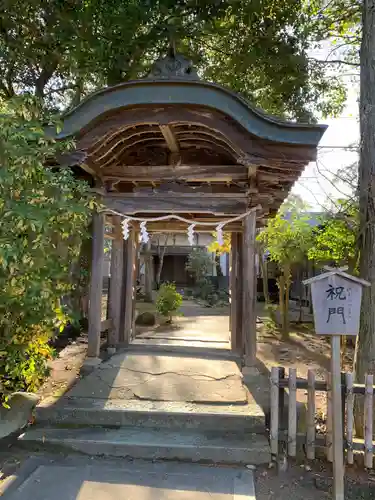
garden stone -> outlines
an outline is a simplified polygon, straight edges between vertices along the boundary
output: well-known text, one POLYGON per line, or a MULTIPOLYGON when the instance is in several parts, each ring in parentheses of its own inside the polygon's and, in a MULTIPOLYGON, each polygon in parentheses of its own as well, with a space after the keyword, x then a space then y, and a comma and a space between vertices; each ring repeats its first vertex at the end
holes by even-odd
POLYGON ((156 323, 156 319, 154 314, 150 312, 144 312, 140 314, 139 314, 136 319, 135 321, 136 325, 141 326, 154 326, 156 323))
POLYGON ((0 439, 1 439, 23 428, 30 420, 33 411, 39 401, 39 397, 35 394, 23 392, 17 392, 13 394, 8 402, 10 408, 0 407, 0 439))

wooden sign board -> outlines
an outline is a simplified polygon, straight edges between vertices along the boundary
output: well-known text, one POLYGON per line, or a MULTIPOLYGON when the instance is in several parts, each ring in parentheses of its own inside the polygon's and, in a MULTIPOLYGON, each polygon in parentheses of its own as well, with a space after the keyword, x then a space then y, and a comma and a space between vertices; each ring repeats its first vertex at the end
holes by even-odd
POLYGON ((363 286, 370 286, 369 282, 347 274, 341 269, 331 269, 326 273, 302 282, 306 285, 311 285, 315 330, 318 335, 331 335, 331 382, 333 434, 332 446, 333 464, 333 499, 338 500, 344 500, 343 428, 342 410, 340 344, 340 335, 357 335, 359 331, 360 311, 363 286))
POLYGON ((312 299, 313 305, 315 329, 316 333, 322 335, 357 335, 359 331, 360 312, 362 293, 362 287, 368 284, 364 281, 340 271, 332 271, 308 280, 304 280, 304 284, 311 284, 312 299))

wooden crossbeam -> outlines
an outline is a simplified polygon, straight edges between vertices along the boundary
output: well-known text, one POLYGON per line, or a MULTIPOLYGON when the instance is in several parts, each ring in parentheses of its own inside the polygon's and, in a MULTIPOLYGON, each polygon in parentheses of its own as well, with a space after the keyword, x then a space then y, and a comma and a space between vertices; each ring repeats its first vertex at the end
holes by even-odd
POLYGON ((247 198, 241 198, 237 195, 228 197, 206 194, 203 197, 201 194, 193 195, 184 195, 167 193, 144 196, 131 193, 125 193, 119 194, 116 193, 104 195, 102 202, 109 208, 126 214, 145 213, 207 213, 225 215, 234 215, 242 213, 247 209, 247 198))
POLYGON ((180 165, 130 166, 118 166, 105 169, 101 172, 101 177, 105 180, 118 180, 121 182, 130 182, 134 180, 143 181, 163 181, 184 179, 185 180, 205 180, 209 179, 216 182, 237 179, 247 180, 247 168, 242 166, 234 165, 180 165))

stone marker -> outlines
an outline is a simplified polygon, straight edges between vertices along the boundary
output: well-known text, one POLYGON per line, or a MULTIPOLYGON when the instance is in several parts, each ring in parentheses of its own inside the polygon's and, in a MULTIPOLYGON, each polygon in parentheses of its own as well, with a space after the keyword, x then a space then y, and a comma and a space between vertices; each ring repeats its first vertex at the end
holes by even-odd
POLYGON ((35 394, 23 392, 16 392, 11 397, 9 401, 9 409, 0 406, 0 439, 1 439, 23 428, 29 421, 33 411, 39 401, 39 397, 35 394))

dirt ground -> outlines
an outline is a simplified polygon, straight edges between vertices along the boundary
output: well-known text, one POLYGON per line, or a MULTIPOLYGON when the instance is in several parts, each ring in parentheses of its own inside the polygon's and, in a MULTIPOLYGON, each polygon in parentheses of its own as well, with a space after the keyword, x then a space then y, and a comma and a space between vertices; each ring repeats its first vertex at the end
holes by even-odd
MULTIPOLYGON (((270 322, 262 304, 258 304, 258 317, 260 321, 257 326, 258 334, 258 342, 257 357, 261 364, 269 371, 273 366, 290 367, 297 368, 297 377, 307 379, 308 370, 313 370, 317 380, 325 380, 330 364, 330 341, 328 337, 315 335, 313 323, 303 323, 291 322, 289 340, 282 339, 280 331, 270 322)), ((354 346, 347 345, 343 359, 342 371, 351 372, 354 355, 354 346)), ((318 415, 324 419, 326 412, 327 396, 322 392, 316 392, 316 407, 318 415)), ((307 402, 307 391, 297 390, 297 400, 301 402, 307 402)))
MULTIPOLYGON (((332 476, 330 468, 327 464, 316 460, 313 465, 308 465, 289 462, 286 466, 281 466, 284 470, 280 471, 278 466, 261 468, 257 469, 255 473, 256 481, 256 496, 257 500, 327 500, 332 498, 332 476)), ((345 500, 375 500, 375 475, 364 473, 353 468, 346 470, 345 489, 345 500)))

